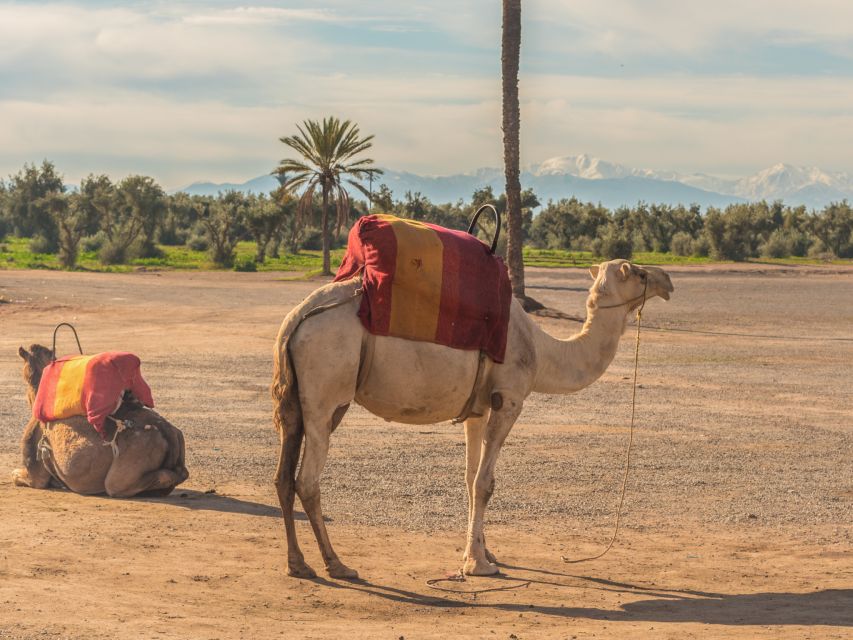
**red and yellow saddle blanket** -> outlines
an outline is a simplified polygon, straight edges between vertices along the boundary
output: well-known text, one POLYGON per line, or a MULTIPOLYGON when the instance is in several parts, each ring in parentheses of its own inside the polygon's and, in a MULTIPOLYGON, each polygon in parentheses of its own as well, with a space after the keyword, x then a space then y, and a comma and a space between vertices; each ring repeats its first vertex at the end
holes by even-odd
POLYGON ((33 416, 39 421, 48 422, 76 416, 85 416, 101 436, 105 437, 104 424, 107 417, 115 412, 120 404, 125 390, 131 391, 136 398, 146 406, 153 407, 154 403, 150 388, 141 376, 140 359, 131 353, 119 352, 105 352, 90 356, 67 356, 48 364, 43 371, 33 408, 33 416))
POLYGON ((504 362, 511 297, 511 289, 506 267, 501 258, 492 255, 486 245, 472 235, 431 224, 379 214, 360 218, 349 233, 347 251, 334 281, 346 280, 362 272, 364 288, 359 315, 366 329, 373 334, 432 342, 458 349, 483 350, 494 362, 504 362))

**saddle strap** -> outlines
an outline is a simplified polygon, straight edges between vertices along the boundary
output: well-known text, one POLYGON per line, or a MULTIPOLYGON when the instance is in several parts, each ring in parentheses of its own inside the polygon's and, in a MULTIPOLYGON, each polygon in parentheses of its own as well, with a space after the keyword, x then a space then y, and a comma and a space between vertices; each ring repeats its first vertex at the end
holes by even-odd
POLYGON ((482 384, 485 368, 487 355, 482 349, 479 353, 478 367, 471 393, 460 414, 452 420, 452 424, 458 424, 463 422, 473 415, 481 416, 483 414, 471 414, 482 384))

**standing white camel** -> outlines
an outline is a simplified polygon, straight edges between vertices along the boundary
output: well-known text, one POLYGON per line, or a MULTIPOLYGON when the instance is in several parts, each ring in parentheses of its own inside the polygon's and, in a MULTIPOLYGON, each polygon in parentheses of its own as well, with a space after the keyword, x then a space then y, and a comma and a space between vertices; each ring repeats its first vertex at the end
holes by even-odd
MULTIPOLYGON (((285 524, 288 547, 288 574, 299 577, 315 577, 315 573, 306 563, 297 541, 293 515, 294 493, 298 494, 315 533, 328 575, 339 578, 356 578, 358 573, 341 563, 330 542, 321 511, 319 479, 327 457, 330 437, 353 400, 381 418, 403 423, 424 424, 454 419, 467 407, 478 372, 479 353, 423 342, 369 334, 357 316, 360 299, 360 278, 322 286, 288 314, 280 327, 274 351, 274 417, 282 442, 275 482, 285 524), (297 478, 295 473, 304 434, 305 449, 297 478)), ((526 315, 517 301, 512 302, 504 364, 486 361, 465 426, 469 511, 467 540, 463 569, 467 575, 490 575, 499 571, 484 542, 484 512, 494 489, 494 470, 500 448, 521 411, 525 398, 532 392, 568 394, 584 388, 600 377, 613 359, 631 312, 654 295, 668 300, 673 288, 669 276, 660 268, 635 266, 624 260, 614 260, 589 269, 594 280, 587 302, 587 320, 578 334, 564 341, 550 336, 526 315)))

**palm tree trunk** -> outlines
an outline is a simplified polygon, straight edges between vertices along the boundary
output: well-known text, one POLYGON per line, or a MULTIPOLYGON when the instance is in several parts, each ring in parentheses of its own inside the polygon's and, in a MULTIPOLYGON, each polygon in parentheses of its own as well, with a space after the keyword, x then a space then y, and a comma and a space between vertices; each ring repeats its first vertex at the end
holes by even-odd
POLYGON ((521 32, 521 0, 503 0, 502 53, 502 75, 503 107, 502 120, 507 206, 507 260, 513 295, 525 301, 524 269, 522 249, 523 240, 522 231, 521 190, 519 175, 519 141, 520 115, 518 91, 518 78, 521 32))
POLYGON ((329 188, 324 181, 323 186, 322 224, 323 230, 322 236, 323 258, 323 275, 331 275, 330 262, 330 245, 328 217, 328 202, 329 188))

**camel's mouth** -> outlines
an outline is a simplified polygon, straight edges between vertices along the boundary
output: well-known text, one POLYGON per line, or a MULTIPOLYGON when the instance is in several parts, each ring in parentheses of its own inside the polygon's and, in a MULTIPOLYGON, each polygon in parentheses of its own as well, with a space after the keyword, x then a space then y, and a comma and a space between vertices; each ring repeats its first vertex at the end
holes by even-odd
POLYGON ((667 301, 671 298, 670 294, 674 291, 674 287, 668 274, 661 269, 653 267, 647 267, 645 271, 649 274, 650 285, 654 294, 667 301))

